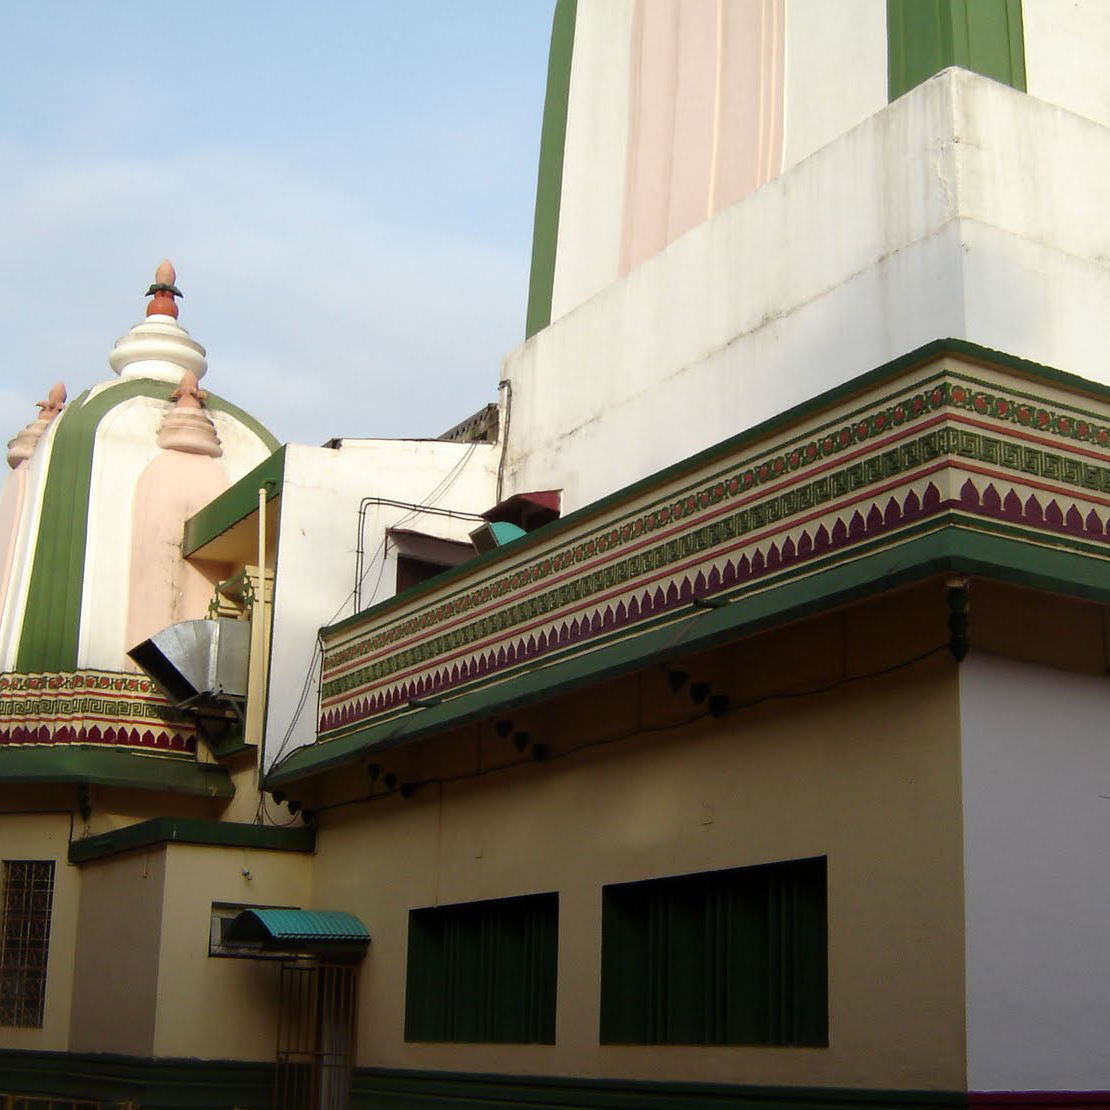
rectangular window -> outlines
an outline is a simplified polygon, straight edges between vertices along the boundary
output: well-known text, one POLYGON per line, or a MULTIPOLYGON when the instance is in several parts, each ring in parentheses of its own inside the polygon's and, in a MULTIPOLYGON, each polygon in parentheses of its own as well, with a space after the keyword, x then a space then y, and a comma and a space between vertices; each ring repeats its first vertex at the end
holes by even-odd
POLYGON ((54 875, 54 861, 3 861, 3 912, 0 940, 0 1026, 42 1027, 43 1022, 54 875))
POLYGON ((408 1041, 520 1043, 554 1043, 557 961, 558 895, 544 894, 410 911, 405 1036, 408 1041))
POLYGON ((601 1042, 612 1044, 751 1044, 814 1046, 827 1045, 827 918, 826 859, 811 859, 608 886, 603 891, 601 1013, 601 1042))

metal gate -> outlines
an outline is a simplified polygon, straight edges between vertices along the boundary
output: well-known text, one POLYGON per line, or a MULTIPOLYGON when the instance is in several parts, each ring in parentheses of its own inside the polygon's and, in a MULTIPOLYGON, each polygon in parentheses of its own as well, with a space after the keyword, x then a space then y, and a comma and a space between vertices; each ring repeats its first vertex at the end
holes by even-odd
POLYGON ((275 1080, 273 1110, 343 1110, 347 1105, 356 1044, 358 965, 348 963, 332 963, 307 958, 283 962, 281 968, 275 1080))

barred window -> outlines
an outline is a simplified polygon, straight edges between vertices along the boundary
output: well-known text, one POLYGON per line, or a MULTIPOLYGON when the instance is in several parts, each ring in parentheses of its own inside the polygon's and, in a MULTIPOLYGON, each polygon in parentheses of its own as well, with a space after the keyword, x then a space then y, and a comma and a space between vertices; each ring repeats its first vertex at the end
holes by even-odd
POLYGON ((42 1027, 43 1022, 47 965, 54 879, 54 861, 7 861, 3 862, 3 915, 0 929, 0 1026, 42 1027))

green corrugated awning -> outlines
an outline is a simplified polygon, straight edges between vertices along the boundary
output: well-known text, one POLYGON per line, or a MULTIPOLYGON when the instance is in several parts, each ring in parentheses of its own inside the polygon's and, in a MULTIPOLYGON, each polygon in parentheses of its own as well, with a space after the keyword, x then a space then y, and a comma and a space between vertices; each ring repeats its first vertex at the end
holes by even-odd
POLYGON ((225 935, 225 940, 231 943, 258 944, 264 949, 301 950, 316 952, 363 953, 370 942, 369 932, 359 918, 345 911, 309 910, 280 908, 258 908, 244 910, 239 913, 225 935))

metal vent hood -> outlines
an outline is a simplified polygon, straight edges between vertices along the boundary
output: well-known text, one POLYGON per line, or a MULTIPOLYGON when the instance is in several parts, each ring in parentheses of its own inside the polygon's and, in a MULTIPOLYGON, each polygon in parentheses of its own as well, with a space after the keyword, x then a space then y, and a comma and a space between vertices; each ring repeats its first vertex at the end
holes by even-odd
POLYGON ((203 619, 175 623, 128 651, 128 655, 159 687, 176 706, 185 707, 203 700, 244 700, 247 692, 251 622, 228 619, 203 619))

